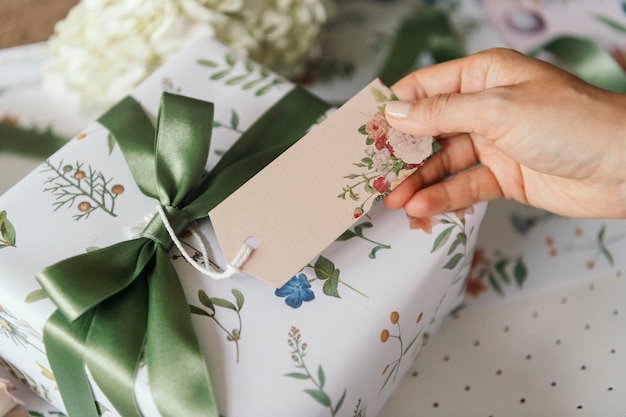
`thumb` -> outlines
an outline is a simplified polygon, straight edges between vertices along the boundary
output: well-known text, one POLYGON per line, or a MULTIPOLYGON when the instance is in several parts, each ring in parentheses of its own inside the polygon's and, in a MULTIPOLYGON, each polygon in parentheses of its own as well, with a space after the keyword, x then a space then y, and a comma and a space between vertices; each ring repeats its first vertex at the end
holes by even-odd
POLYGON ((448 133, 472 133, 485 134, 489 126, 493 126, 494 122, 493 117, 497 117, 500 111, 494 112, 487 102, 485 91, 473 93, 446 93, 411 102, 405 101, 392 101, 387 103, 385 107, 385 114, 388 121, 394 128, 410 134, 435 136, 448 133))

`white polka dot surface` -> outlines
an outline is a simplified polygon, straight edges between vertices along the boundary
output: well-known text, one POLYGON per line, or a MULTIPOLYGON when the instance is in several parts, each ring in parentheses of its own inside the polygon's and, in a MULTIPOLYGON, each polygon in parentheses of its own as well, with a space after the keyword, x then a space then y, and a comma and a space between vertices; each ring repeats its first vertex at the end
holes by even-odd
POLYGON ((626 339, 622 330, 626 328, 626 273, 621 269, 611 274, 581 282, 542 294, 510 301, 506 303, 457 311, 421 353, 413 368, 382 412, 379 417, 473 416, 493 417, 508 416, 626 416, 626 339))

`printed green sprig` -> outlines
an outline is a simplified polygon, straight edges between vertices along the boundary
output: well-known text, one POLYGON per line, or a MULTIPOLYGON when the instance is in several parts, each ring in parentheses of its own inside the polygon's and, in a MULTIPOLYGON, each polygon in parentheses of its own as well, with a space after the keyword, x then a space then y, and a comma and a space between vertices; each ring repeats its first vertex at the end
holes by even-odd
POLYGON ((369 296, 342 280, 340 278, 340 271, 331 260, 321 255, 317 259, 314 264, 308 264, 307 267, 312 268, 315 274, 315 278, 307 280, 312 283, 317 280, 324 281, 323 289, 324 295, 341 298, 338 288, 340 284, 348 288, 366 298, 369 298, 369 296))
POLYGON ((285 376, 299 380, 305 381, 309 381, 313 384, 314 388, 306 389, 302 390, 321 405, 329 409, 331 417, 335 417, 343 404, 348 390, 344 389, 343 394, 334 406, 330 397, 325 390, 326 376, 322 366, 320 364, 315 374, 311 372, 304 359, 307 353, 308 345, 302 341, 300 330, 293 325, 288 333, 289 338, 288 343, 291 348, 291 357, 296 367, 299 371, 286 374, 285 376))
POLYGON ((75 204, 79 214, 72 216, 76 221, 88 218, 95 210, 100 210, 116 218, 115 209, 116 200, 124 191, 124 187, 120 184, 110 185, 113 179, 108 179, 100 172, 89 166, 84 169, 82 163, 78 162, 74 165, 66 164, 61 160, 56 166, 46 159, 43 172, 50 174, 45 183, 50 185, 43 190, 51 193, 57 198, 53 205, 55 211, 63 207, 72 208, 75 204))
POLYGON ((226 85, 231 86, 239 86, 244 90, 254 90, 255 96, 260 96, 266 94, 274 87, 285 83, 287 81, 282 77, 274 75, 266 69, 249 59, 245 59, 243 63, 243 69, 238 69, 237 63, 238 63, 237 57, 231 53, 225 53, 223 62, 207 59, 198 59, 197 63, 212 70, 210 77, 211 80, 223 80, 226 85))
MULTIPOLYGON (((407 343, 403 337, 403 330, 399 324, 400 316, 397 311, 393 311, 390 315, 390 323, 396 327, 396 332, 392 333, 387 329, 383 329, 380 336, 381 343, 386 343, 390 339, 398 339, 398 358, 386 365, 381 374, 386 377, 380 389, 380 393, 391 380, 395 382, 400 370, 401 364, 403 358, 415 344, 423 329, 422 326, 407 343)), ((420 312, 416 320, 418 326, 423 317, 423 313, 420 312)))
POLYGON ((391 249, 390 245, 377 242, 369 238, 364 235, 364 230, 374 227, 371 222, 364 222, 355 226, 352 230, 348 229, 337 238, 336 241, 347 241, 354 238, 359 238, 371 243, 376 246, 370 251, 368 257, 371 259, 376 259, 377 252, 383 249, 391 249))
POLYGON ((240 342, 242 331, 242 322, 241 311, 243 307, 245 299, 243 294, 240 290, 233 288, 231 291, 234 297, 234 303, 223 298, 211 297, 203 290, 198 291, 198 298, 201 304, 209 310, 207 310, 193 305, 189 305, 191 313, 211 318, 215 323, 226 335, 227 340, 234 343, 236 347, 236 363, 239 363, 240 355, 239 340, 240 342), (235 312, 237 317, 238 326, 229 331, 217 317, 218 307, 235 312))

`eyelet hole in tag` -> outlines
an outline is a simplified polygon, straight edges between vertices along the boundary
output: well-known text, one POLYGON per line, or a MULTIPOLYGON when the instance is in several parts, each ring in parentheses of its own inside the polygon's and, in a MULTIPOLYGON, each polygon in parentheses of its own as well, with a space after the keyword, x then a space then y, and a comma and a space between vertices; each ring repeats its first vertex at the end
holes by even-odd
POLYGON ((227 260, 235 257, 243 242, 253 235, 261 243, 241 266, 241 270, 279 288, 335 240, 356 221, 413 172, 441 146, 431 137, 411 136, 392 128, 384 117, 384 105, 396 98, 380 80, 375 80, 342 106, 212 210, 209 215, 221 249, 227 260))
POLYGON ((254 250, 258 249, 260 244, 259 240, 255 237, 253 236, 248 236, 245 240, 245 244, 254 250))

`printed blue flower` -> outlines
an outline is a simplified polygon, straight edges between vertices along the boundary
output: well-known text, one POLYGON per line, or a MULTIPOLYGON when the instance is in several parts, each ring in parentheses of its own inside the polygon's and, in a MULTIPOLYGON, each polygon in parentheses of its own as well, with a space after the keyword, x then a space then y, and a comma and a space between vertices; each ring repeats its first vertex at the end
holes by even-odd
POLYGON ((285 297, 285 303, 292 308, 298 308, 302 305, 303 301, 311 301, 315 299, 315 293, 310 289, 311 285, 308 281, 306 275, 302 274, 294 276, 282 287, 275 290, 275 295, 281 297, 285 297))

